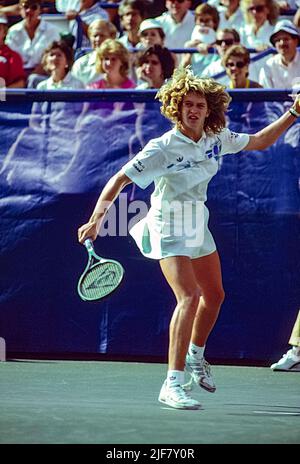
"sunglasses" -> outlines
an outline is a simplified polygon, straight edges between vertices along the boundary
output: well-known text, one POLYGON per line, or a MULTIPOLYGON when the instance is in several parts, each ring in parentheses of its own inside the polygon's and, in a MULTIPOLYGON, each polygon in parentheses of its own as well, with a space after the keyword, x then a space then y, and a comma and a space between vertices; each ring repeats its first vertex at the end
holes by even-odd
POLYGON ((227 46, 233 45, 234 43, 234 39, 220 39, 215 41, 216 45, 220 46, 224 43, 227 46))
POLYGON ((38 4, 27 4, 23 3, 25 4, 21 4, 21 7, 25 9, 25 10, 27 9, 36 10, 40 7, 39 6, 38 4))
POLYGON ((266 7, 266 5, 259 5, 255 6, 249 7, 247 11, 250 12, 252 12, 257 11, 255 12, 260 13, 264 11, 266 7))
POLYGON ((232 68, 236 67, 240 69, 242 69, 245 65, 247 63, 240 61, 239 61, 235 63, 233 62, 227 62, 225 66, 228 67, 232 68))
POLYGON ((176 2, 175 1, 180 4, 185 2, 185 0, 168 0, 172 3, 176 2))

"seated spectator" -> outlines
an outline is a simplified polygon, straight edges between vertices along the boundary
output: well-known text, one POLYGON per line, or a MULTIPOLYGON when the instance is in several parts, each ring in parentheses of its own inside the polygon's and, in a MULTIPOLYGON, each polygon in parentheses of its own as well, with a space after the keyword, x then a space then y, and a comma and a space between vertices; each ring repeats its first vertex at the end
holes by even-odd
MULTIPOLYGON (((215 45, 217 52, 219 56, 219 59, 213 62, 203 70, 202 77, 210 77, 214 78, 219 82, 224 85, 229 86, 229 78, 227 74, 223 65, 222 59, 226 51, 233 45, 238 45, 240 41, 239 33, 234 29, 226 28, 222 30, 219 29, 216 34, 216 41, 215 45)), ((249 69, 249 78, 254 81, 258 79, 259 71, 259 67, 258 62, 250 62, 249 69)))
POLYGON ((21 88, 25 86, 26 78, 25 72, 23 68, 23 64, 21 56, 16 52, 12 50, 4 43, 8 28, 7 20, 4 16, 0 16, 0 72, 1 88, 5 87, 8 88, 21 88))
POLYGON ((241 0, 241 6, 245 16, 245 24, 239 31, 242 44, 248 48, 253 48, 259 51, 269 48, 269 40, 270 36, 273 32, 274 26, 278 18, 279 10, 277 3, 273 0, 241 0))
MULTIPOLYGON (((12 49, 20 54, 23 60, 25 70, 27 75, 34 74, 43 75, 44 71, 41 64, 41 58, 44 51, 54 40, 59 40, 60 38, 59 30, 54 25, 50 24, 40 17, 41 5, 40 0, 20 0, 21 14, 23 20, 10 27, 7 34, 6 43, 12 49)), ((30 80, 26 85, 30 86, 30 80)))
POLYGON ((185 43, 190 39, 192 31, 194 27, 194 14, 190 11, 192 0, 166 0, 166 7, 168 11, 157 17, 156 19, 161 25, 166 35, 165 46, 170 49, 175 48, 183 48, 185 43))
POLYGON ((291 88, 295 79, 300 77, 300 54, 297 48, 300 43, 300 36, 298 30, 290 20, 282 20, 277 23, 271 36, 270 41, 277 51, 277 54, 268 59, 262 68, 259 75, 259 81, 263 87, 270 88, 291 88))
POLYGON ((149 18, 142 21, 139 27, 139 36, 140 40, 138 44, 137 43, 137 48, 141 48, 145 49, 151 46, 156 45, 164 46, 165 34, 163 29, 158 21, 153 18, 149 18))
POLYGON ((65 42, 61 41, 58 42, 54 41, 45 51, 42 58, 42 64, 45 70, 50 76, 49 78, 41 82, 37 86, 37 90, 66 89, 80 89, 84 88, 84 84, 80 81, 71 75, 70 71, 72 67, 74 59, 73 55, 73 51, 65 42))
POLYGON ((215 6, 218 10, 220 16, 220 20, 219 27, 221 29, 230 28, 238 30, 243 26, 244 20, 243 14, 240 5, 240 0, 222 0, 222 3, 220 7, 215 6))
POLYGON ((128 77, 129 69, 129 52, 119 41, 111 39, 106 39, 97 50, 96 67, 97 73, 104 75, 101 79, 87 86, 92 89, 122 88, 124 89, 129 88, 133 88, 136 86, 135 82, 128 77))
POLYGON ((123 31, 123 35, 118 39, 127 49, 135 48, 139 41, 139 28, 141 23, 145 18, 147 14, 145 1, 140 0, 122 0, 119 6, 118 10, 121 24, 123 31))
POLYGON ((183 57, 182 65, 185 66, 191 64, 194 74, 201 75, 205 68, 213 62, 217 60, 218 56, 215 54, 208 53, 208 49, 216 42, 216 30, 218 29, 219 21, 219 14, 216 8, 205 3, 198 6, 195 11, 195 25, 190 40, 184 44, 186 48, 196 48, 199 53, 187 54, 183 57))
MULTIPOLYGON (((202 77, 213 77, 216 75, 225 71, 222 61, 223 56, 230 46, 240 44, 240 38, 238 32, 234 29, 226 28, 222 30, 220 28, 216 33, 216 41, 214 45, 216 49, 218 55, 218 59, 210 64, 204 69, 202 73, 202 77)), ((221 78, 217 78, 218 82, 223 83, 221 84, 229 83, 227 75, 221 78)))
MULTIPOLYGON (((150 18, 143 21, 140 25, 139 31, 140 41, 137 45, 137 48, 145 49, 151 46, 158 45, 164 48, 165 34, 159 22, 157 22, 154 18, 150 18)), ((175 67, 177 66, 178 60, 176 54, 172 52, 172 55, 175 67)), ((137 66, 136 64, 133 65, 137 66)))
POLYGON ((138 69, 137 74, 139 77, 140 81, 137 88, 142 89, 148 89, 152 88, 156 89, 162 86, 166 79, 168 79, 172 76, 174 69, 174 61, 172 55, 168 49, 161 47, 162 46, 157 44, 152 46, 151 46, 141 53, 138 60, 138 69))
POLYGON ((231 88, 260 88, 262 87, 258 82, 249 80, 249 73, 250 55, 247 49, 241 45, 233 45, 226 51, 223 57, 223 65, 225 69, 230 81, 229 86, 231 88))
POLYGON ((109 20, 109 17, 107 13, 104 9, 99 6, 98 0, 80 0, 79 11, 71 10, 66 12, 67 19, 72 20, 79 18, 80 20, 80 25, 79 27, 77 22, 71 22, 70 29, 73 35, 78 38, 79 31, 77 29, 81 27, 83 35, 81 44, 76 44, 82 47, 89 47, 90 43, 87 34, 88 28, 91 23, 97 19, 109 20))
POLYGON ((89 84, 95 81, 100 79, 100 76, 96 70, 96 57, 97 55, 96 50, 107 38, 115 39, 117 34, 117 30, 113 24, 105 20, 94 20, 90 25, 87 32, 91 45, 93 50, 85 54, 76 60, 73 66, 72 71, 73 76, 81 81, 85 84, 89 84))

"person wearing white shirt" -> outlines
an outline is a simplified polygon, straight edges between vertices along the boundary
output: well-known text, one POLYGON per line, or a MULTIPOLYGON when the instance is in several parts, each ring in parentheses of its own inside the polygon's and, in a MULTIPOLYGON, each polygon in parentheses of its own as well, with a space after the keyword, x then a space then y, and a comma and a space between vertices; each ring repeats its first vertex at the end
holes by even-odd
MULTIPOLYGON (((218 60, 214 61, 205 68, 202 73, 202 77, 211 77, 215 78, 218 82, 229 87, 230 81, 223 64, 222 59, 226 51, 233 45, 238 45, 240 42, 240 38, 238 33, 235 29, 227 28, 222 30, 219 29, 216 34, 216 41, 215 45, 219 56, 218 60)), ((253 81, 258 81, 258 66, 256 62, 250 62, 249 69, 249 78, 253 81)))
POLYGON ((262 86, 268 88, 291 88, 295 82, 297 78, 300 79, 300 54, 297 48, 300 43, 300 36, 296 27, 290 20, 283 20, 278 22, 274 29, 274 33, 270 36, 270 41, 276 49, 278 53, 267 60, 265 64, 262 68, 259 75, 259 81, 262 86))
POLYGON ((50 77, 41 82, 37 86, 37 90, 69 89, 80 89, 84 88, 84 84, 73 76, 70 73, 73 63, 73 50, 64 43, 63 41, 59 42, 54 41, 45 51, 43 55, 42 62, 45 71, 50 74, 50 77))
POLYGON ((185 391, 195 384, 212 393, 216 390, 209 365, 204 358, 205 345, 217 319, 224 296, 219 255, 212 235, 208 227, 209 212, 205 205, 208 185, 213 176, 217 174, 219 158, 229 153, 235 154, 243 150, 263 150, 272 145, 300 114, 300 95, 295 101, 292 108, 271 124, 252 135, 235 133, 225 128, 226 122, 225 114, 231 99, 222 86, 212 79, 202 79, 193 75, 189 69, 176 69, 171 79, 162 86, 157 95, 162 104, 161 111, 176 127, 163 135, 148 142, 145 147, 110 179, 100 195, 89 221, 78 229, 78 239, 81 244, 87 239, 96 240, 106 213, 124 188, 132 182, 144 190, 154 181, 154 191, 151 197, 151 206, 146 216, 134 225, 130 231, 143 255, 158 260, 164 277, 172 289, 177 302, 169 327, 168 371, 158 398, 161 403, 177 409, 200 409, 202 405, 185 391), (193 383, 185 385, 185 368, 190 375, 193 383))
POLYGON ((279 10, 278 6, 274 0, 241 0, 241 7, 245 16, 245 25, 240 28, 239 31, 242 44, 248 48, 253 48, 259 51, 269 48, 269 38, 272 33, 279 14, 279 10))
POLYGON ((219 58, 208 65, 203 71, 201 77, 213 77, 213 76, 223 72, 225 75, 220 78, 217 78, 217 81, 225 85, 229 84, 229 79, 226 74, 225 69, 222 63, 222 58, 224 54, 229 47, 240 43, 240 38, 238 32, 234 29, 228 28, 222 29, 224 30, 219 29, 216 33, 216 40, 215 45, 219 58))
POLYGON ((209 48, 213 48, 216 40, 216 33, 219 23, 219 14, 216 8, 206 3, 203 3, 196 8, 194 13, 195 21, 195 25, 192 32, 190 40, 185 43, 185 48, 194 48, 198 51, 195 53, 188 53, 183 56, 181 65, 186 66, 191 64, 193 72, 198 75, 201 76, 205 68, 214 61, 218 59, 217 53, 208 53, 209 48))
POLYGON ((73 76, 78 79, 85 84, 89 84, 98 80, 102 77, 101 76, 96 69, 96 57, 97 55, 96 50, 107 38, 115 39, 117 34, 117 29, 112 23, 105 20, 99 19, 101 20, 96 20, 91 23, 88 29, 88 36, 93 50, 85 54, 76 60, 74 63, 71 71, 73 76))
POLYGON ((232 28, 238 30, 242 27, 244 20, 243 14, 240 5, 240 0, 222 0, 222 6, 217 7, 219 14, 220 18, 219 27, 221 29, 228 28, 232 28))
POLYGON ((155 18, 161 25, 164 31, 166 37, 165 40, 165 46, 168 48, 183 48, 185 43, 190 39, 195 23, 193 14, 190 10, 191 4, 191 0, 166 0, 166 7, 168 11, 155 18))
POLYGON ((44 51, 54 40, 59 40, 60 36, 58 28, 42 19, 40 15, 41 8, 40 4, 40 0, 20 0, 21 12, 23 20, 10 27, 6 39, 6 44, 22 56, 24 67, 28 74, 33 73, 42 74, 41 58, 44 51))
POLYGON ((68 11, 79 11, 80 7, 80 0, 56 0, 55 3, 55 7, 58 12, 63 13, 67 12, 68 11))
POLYGON ((139 43, 140 38, 139 33, 139 27, 146 15, 145 3, 140 0, 123 0, 120 4, 118 10, 119 15, 121 24, 123 30, 123 34, 118 40, 129 50, 136 47, 139 43))

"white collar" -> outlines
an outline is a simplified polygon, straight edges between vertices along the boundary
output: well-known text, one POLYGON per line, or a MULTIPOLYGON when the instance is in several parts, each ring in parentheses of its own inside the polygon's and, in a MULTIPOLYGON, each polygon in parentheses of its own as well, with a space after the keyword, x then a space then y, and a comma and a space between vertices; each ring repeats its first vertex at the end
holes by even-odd
POLYGON ((203 131, 201 138, 196 142, 190 138, 184 135, 180 130, 175 127, 173 130, 174 135, 189 143, 195 144, 198 145, 204 141, 207 137, 206 133, 203 131))

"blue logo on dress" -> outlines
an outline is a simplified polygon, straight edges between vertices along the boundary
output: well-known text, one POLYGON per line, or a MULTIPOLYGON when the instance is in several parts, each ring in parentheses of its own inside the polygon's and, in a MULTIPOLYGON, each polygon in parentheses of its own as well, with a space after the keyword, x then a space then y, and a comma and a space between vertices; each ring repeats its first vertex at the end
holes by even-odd
POLYGON ((218 139, 217 143, 214 144, 210 149, 205 152, 205 157, 206 159, 215 158, 219 157, 220 151, 221 153, 222 145, 221 141, 222 140, 218 139))

